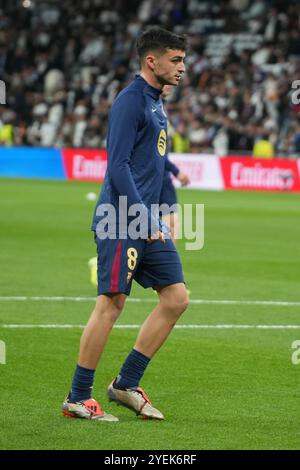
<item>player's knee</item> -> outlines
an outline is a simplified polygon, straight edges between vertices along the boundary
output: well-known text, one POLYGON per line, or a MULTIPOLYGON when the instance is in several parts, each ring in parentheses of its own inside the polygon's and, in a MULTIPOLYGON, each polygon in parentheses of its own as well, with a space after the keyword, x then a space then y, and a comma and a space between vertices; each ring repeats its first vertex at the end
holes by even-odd
POLYGON ((114 301, 110 308, 110 315, 111 317, 114 322, 117 320, 123 309, 125 301, 123 299, 117 298, 119 299, 114 299, 114 301))
POLYGON ((124 307, 125 303, 125 296, 119 297, 119 296, 115 298, 114 297, 113 303, 114 309, 116 312, 116 313, 120 314, 124 307))
POLYGON ((176 303, 176 307, 175 308, 178 313, 179 316, 186 310, 189 304, 189 300, 187 295, 188 294, 184 293, 177 299, 176 303))
POLYGON ((185 295, 183 299, 182 305, 183 311, 182 309, 182 313, 188 308, 189 304, 189 298, 187 293, 185 293, 185 295))
POLYGON ((100 316, 104 319, 109 323, 114 324, 118 318, 123 309, 125 302, 125 296, 116 296, 112 297, 104 297, 97 303, 96 310, 99 316, 100 316))
POLYGON ((121 306, 113 305, 112 304, 109 308, 100 312, 99 312, 101 317, 109 323, 113 325, 115 323, 119 316, 122 310, 121 306))
POLYGON ((167 301, 166 304, 168 308, 172 313, 175 318, 178 319, 187 308, 189 303, 188 294, 184 291, 174 296, 167 301))

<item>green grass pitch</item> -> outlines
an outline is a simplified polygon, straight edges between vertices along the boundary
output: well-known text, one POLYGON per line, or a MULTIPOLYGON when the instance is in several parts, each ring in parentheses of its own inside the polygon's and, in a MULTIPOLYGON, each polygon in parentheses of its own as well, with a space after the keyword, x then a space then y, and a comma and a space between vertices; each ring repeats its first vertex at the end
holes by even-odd
MULTIPOLYGON (((75 366, 81 332, 81 328, 5 328, 4 325, 85 325, 93 306, 93 300, 50 300, 53 296, 72 297, 94 297, 96 292, 89 282, 88 259, 95 255, 93 237, 89 230, 94 204, 85 198, 87 192, 100 190, 96 184, 1 179, 0 184, 0 340, 6 344, 6 364, 0 364, 1 410, 0 449, 159 449, 299 449, 300 436, 299 421, 300 365, 292 365, 292 342, 300 338, 300 329, 241 328, 241 325, 300 325, 300 195, 284 193, 209 192, 179 190, 180 203, 205 203, 205 245, 201 251, 184 251, 184 239, 178 245, 192 302, 180 321, 183 325, 232 325, 238 328, 176 329, 151 363, 141 383, 154 403, 166 415, 166 422, 143 421, 128 410, 108 403, 105 391, 134 342, 137 329, 114 329, 97 372, 94 395, 106 410, 120 417, 120 423, 103 423, 63 418, 60 412, 62 401, 68 391, 75 366), (197 299, 238 301, 234 304, 210 303, 196 303, 197 299), (290 301, 287 305, 239 302, 239 301, 290 301), (49 299, 33 300, 34 295, 49 299), (16 296, 26 296, 26 300, 17 300, 16 296)), ((121 325, 140 324, 155 304, 156 295, 135 285, 131 296, 144 302, 128 302, 118 322, 121 325)))

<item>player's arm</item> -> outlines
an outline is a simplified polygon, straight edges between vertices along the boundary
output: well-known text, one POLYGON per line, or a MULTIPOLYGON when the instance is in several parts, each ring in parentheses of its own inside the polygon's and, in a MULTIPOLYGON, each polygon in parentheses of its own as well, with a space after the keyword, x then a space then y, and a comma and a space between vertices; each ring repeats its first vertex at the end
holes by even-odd
POLYGON ((127 196, 128 207, 134 204, 141 204, 148 218, 148 235, 159 231, 159 222, 155 220, 145 205, 136 187, 130 168, 130 160, 134 147, 138 130, 143 125, 145 117, 144 114, 143 97, 135 93, 126 93, 116 99, 112 108, 109 119, 109 128, 107 144, 108 156, 108 171, 113 185, 120 196, 127 196))
POLYGON ((175 164, 170 161, 168 157, 166 157, 165 166, 165 170, 171 172, 176 178, 179 173, 180 171, 179 169, 175 164))

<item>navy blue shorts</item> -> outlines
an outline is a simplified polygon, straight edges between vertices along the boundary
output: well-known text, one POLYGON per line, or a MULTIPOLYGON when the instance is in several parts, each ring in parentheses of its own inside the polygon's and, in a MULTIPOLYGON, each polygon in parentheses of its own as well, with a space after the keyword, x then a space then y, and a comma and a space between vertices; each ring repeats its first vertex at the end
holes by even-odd
POLYGON ((142 239, 135 240, 129 239, 107 239, 101 240, 95 234, 95 241, 97 246, 98 260, 98 295, 112 293, 124 293, 129 296, 133 279, 139 283, 143 288, 156 287, 161 287, 177 283, 184 282, 181 262, 177 251, 171 239, 166 239, 164 243, 157 241, 150 243, 142 239))
MULTIPOLYGON (((176 205, 177 201, 176 190, 172 182, 171 177, 167 177, 169 178, 164 178, 161 192, 159 201, 159 205, 163 204, 167 204, 169 206, 176 205)), ((168 214, 173 212, 177 212, 176 208, 171 210, 171 211, 166 208, 164 208, 164 209, 160 211, 160 215, 163 215, 168 214)))

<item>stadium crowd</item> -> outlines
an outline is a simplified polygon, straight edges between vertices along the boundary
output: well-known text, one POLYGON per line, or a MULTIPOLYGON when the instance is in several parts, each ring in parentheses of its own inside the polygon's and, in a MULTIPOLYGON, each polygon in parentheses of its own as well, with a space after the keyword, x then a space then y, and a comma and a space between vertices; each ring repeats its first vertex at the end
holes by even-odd
POLYGON ((171 125, 171 150, 179 152, 203 152, 223 155, 238 153, 269 157, 276 155, 291 157, 300 156, 300 108, 297 90, 292 88, 292 83, 300 78, 300 2, 284 0, 219 0, 212 1, 190 0, 39 0, 3 0, 0 4, 0 77, 7 85, 6 106, 0 105, 0 145, 11 145, 104 148, 108 113, 115 96, 132 78, 139 69, 133 44, 139 32, 150 25, 158 25, 179 33, 187 33, 189 40, 189 50, 186 60, 187 71, 179 87, 175 89, 166 102, 171 125))

